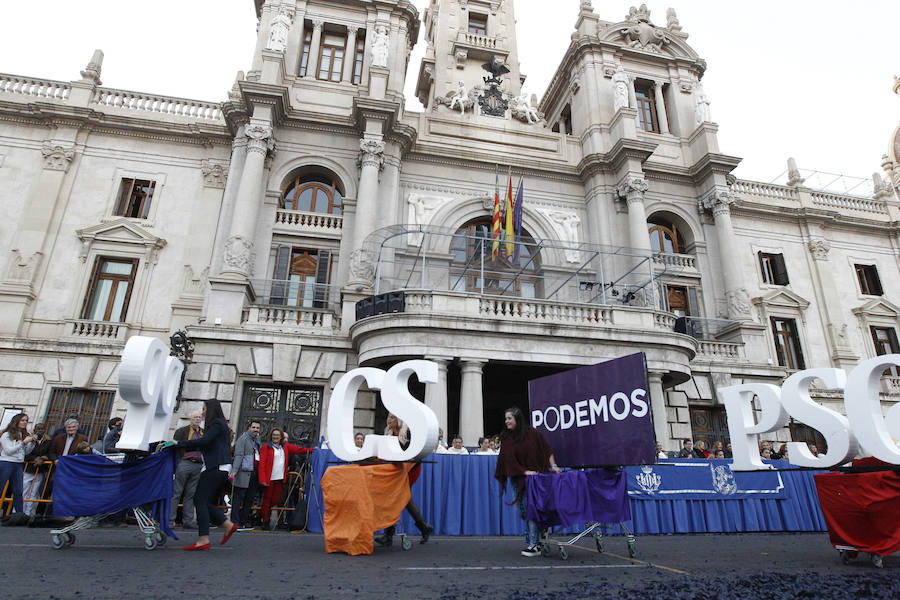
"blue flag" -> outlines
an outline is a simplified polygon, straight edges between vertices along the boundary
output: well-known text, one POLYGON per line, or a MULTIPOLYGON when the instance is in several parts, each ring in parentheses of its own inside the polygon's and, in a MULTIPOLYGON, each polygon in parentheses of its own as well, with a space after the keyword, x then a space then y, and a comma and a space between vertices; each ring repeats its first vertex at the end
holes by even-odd
POLYGON ((520 248, 522 228, 523 206, 523 178, 520 179, 514 203, 513 214, 513 226, 515 234, 515 247, 512 259, 512 264, 517 264, 519 259, 520 248))

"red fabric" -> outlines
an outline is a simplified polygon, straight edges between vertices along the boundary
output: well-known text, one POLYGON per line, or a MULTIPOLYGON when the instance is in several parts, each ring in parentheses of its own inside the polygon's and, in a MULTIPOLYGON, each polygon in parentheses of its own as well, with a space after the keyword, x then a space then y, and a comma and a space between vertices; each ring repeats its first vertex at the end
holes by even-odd
POLYGON ((269 520, 271 507, 278 504, 281 499, 283 485, 283 481, 275 480, 264 487, 263 498, 261 509, 261 516, 263 524, 269 523, 269 520))
MULTIPOLYGON (((264 486, 268 485, 271 480, 274 457, 274 449, 271 443, 266 443, 260 450, 260 455, 258 473, 258 478, 259 484, 264 486)), ((285 443, 281 445, 285 451, 284 472, 281 479, 285 481, 287 477, 289 462, 288 457, 293 454, 307 454, 312 452, 313 448, 303 448, 289 443, 285 443)))
POLYGON ((900 474, 890 471, 866 473, 834 473, 818 474, 814 476, 821 508, 827 524, 831 543, 835 545, 847 545, 872 554, 885 555, 900 551, 900 474))

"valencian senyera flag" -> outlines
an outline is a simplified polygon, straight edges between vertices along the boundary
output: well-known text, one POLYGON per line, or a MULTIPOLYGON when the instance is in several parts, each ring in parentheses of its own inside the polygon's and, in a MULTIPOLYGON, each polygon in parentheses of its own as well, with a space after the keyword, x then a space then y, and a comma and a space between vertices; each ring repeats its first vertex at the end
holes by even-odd
POLYGON ((491 260, 494 261, 498 257, 500 245, 501 221, 499 191, 499 176, 495 170, 495 193, 493 211, 491 232, 492 244, 491 260))
POLYGON ((522 230, 524 190, 523 191, 524 179, 520 178, 514 203, 513 216, 513 225, 516 243, 512 259, 512 264, 518 264, 520 254, 522 230))
POLYGON ((513 224, 513 198, 511 172, 510 172, 508 181, 506 201, 505 202, 505 225, 504 229, 505 249, 507 260, 511 260, 513 256, 515 244, 514 245, 515 236, 513 224))

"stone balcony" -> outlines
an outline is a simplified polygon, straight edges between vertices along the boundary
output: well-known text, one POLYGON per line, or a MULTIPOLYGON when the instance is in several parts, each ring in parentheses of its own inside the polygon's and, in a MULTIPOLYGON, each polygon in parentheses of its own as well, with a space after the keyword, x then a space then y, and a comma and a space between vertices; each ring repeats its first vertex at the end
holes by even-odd
POLYGON ((332 236, 339 237, 342 231, 343 223, 343 216, 330 214, 278 209, 275 214, 273 233, 296 235, 332 236))
POLYGON ((466 31, 460 31, 453 45, 452 55, 457 55, 458 51, 464 53, 469 59, 478 59, 491 60, 496 57, 505 59, 509 53, 509 49, 504 47, 503 41, 500 38, 478 34, 470 33, 466 31))
POLYGON ((63 332, 61 337, 86 341, 94 341, 108 343, 125 342, 129 333, 129 327, 128 323, 116 322, 98 321, 79 319, 73 319, 63 322, 63 332))

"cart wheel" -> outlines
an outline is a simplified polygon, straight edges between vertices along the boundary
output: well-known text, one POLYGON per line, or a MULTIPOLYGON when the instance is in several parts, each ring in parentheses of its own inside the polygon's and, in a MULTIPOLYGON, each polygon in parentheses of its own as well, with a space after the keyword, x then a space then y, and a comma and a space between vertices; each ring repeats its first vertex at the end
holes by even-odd
POLYGON ((561 546, 559 548, 559 555, 562 560, 567 560, 568 558, 568 552, 565 547, 561 546))
POLYGON ((540 545, 540 550, 543 557, 549 557, 551 553, 551 549, 549 543, 545 543, 540 545))
POLYGON ((627 542, 628 554, 630 558, 634 558, 636 555, 635 543, 633 541, 629 541, 627 542))
POLYGON ((157 548, 158 544, 156 540, 153 536, 146 536, 144 542, 144 546, 146 550, 151 551, 157 548))
POLYGON ((66 547, 66 537, 65 539, 66 534, 54 534, 51 538, 51 542, 53 547, 58 550, 66 547))
POLYGON ((160 532, 155 532, 154 534, 154 538, 156 541, 158 546, 163 546, 166 544, 167 540, 167 536, 163 534, 160 532))
POLYGON ((411 539, 405 536, 402 536, 401 541, 401 546, 404 551, 407 551, 411 549, 413 544, 412 543, 411 539))
POLYGON ((66 535, 65 543, 65 547, 70 547, 75 544, 76 539, 75 534, 71 533, 66 533, 62 535, 66 535))
POLYGON ((871 555, 871 560, 874 567, 879 568, 883 568, 883 560, 882 556, 875 554, 871 555))

